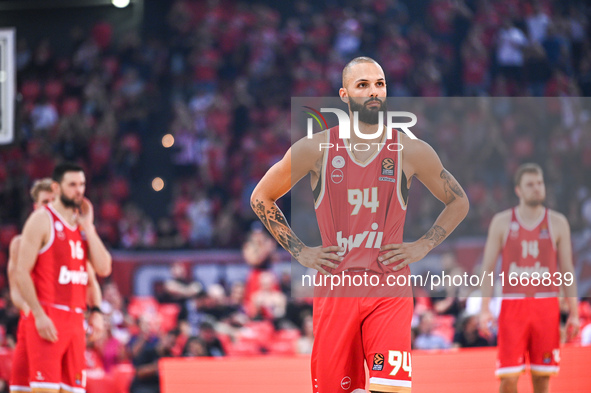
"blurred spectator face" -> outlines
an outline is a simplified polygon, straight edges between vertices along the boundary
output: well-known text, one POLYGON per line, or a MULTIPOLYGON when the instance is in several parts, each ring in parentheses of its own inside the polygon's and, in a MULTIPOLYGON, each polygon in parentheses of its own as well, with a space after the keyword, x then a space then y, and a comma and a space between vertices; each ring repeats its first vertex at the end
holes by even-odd
POLYGON ((464 326, 464 333, 467 334, 472 334, 478 331, 478 322, 475 316, 471 316, 467 318, 467 319, 464 326))
POLYGON ((188 270, 185 264, 180 262, 175 262, 171 267, 171 274, 173 278, 178 279, 185 280, 188 276, 188 270))
POLYGON ((208 323, 205 323, 201 325, 199 334, 203 341, 207 343, 207 342, 211 342, 215 340, 216 336, 215 331, 212 325, 208 323))
POLYGON ((525 204, 531 207, 535 207, 541 205, 545 201, 546 195, 544 180, 542 175, 538 173, 524 173, 519 184, 515 189, 517 196, 525 202, 525 204))
POLYGON ((309 316, 306 316, 303 322, 303 330, 304 336, 309 337, 313 337, 313 320, 312 316, 308 315, 309 316))
POLYGON ((36 209, 42 206, 45 206, 51 202, 54 198, 54 193, 49 191, 39 191, 39 193, 37 199, 34 204, 34 208, 36 209))
POLYGON ((232 285, 232 286, 230 294, 231 301, 236 304, 241 304, 244 299, 245 289, 245 285, 241 282, 237 282, 232 285))
POLYGON ((419 333, 422 334, 430 334, 432 331, 434 327, 434 318, 433 314, 429 311, 426 311, 421 317, 421 319, 419 325, 419 333))
POLYGON ((195 337, 191 337, 188 341, 186 345, 186 356, 192 357, 196 357, 207 356, 207 354, 205 346, 203 342, 199 339, 195 337))

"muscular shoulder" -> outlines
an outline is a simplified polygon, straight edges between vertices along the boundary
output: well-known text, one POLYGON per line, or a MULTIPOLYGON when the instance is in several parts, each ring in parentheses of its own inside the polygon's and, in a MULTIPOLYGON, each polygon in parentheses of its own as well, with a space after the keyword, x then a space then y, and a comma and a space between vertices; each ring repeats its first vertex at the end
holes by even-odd
POLYGON ((493 216, 489 229, 489 232, 499 231, 504 232, 508 227, 510 223, 512 212, 511 214, 511 209, 507 209, 498 213, 493 216))
POLYGON ((50 228, 50 218, 48 213, 45 209, 41 208, 33 211, 26 221, 25 226, 23 230, 23 235, 26 232, 33 232, 37 234, 41 233, 48 232, 50 228))
POLYGON ((556 231, 563 232, 561 231, 569 230, 569 224, 567 219, 565 215, 559 212, 549 209, 548 208, 549 219, 553 229, 556 231))
POLYGON ((432 147, 425 141, 418 139, 413 139, 401 132, 399 132, 399 140, 401 145, 403 146, 402 150, 403 164, 408 172, 406 176, 410 177, 414 175, 418 175, 422 172, 430 172, 435 169, 438 169, 441 165, 438 155, 432 147))
POLYGON ((292 164, 297 164, 304 163, 312 165, 310 169, 314 168, 314 164, 322 158, 324 151, 329 147, 327 146, 329 129, 321 132, 313 134, 311 138, 306 137, 302 138, 295 143, 294 144, 291 149, 291 156, 292 164))

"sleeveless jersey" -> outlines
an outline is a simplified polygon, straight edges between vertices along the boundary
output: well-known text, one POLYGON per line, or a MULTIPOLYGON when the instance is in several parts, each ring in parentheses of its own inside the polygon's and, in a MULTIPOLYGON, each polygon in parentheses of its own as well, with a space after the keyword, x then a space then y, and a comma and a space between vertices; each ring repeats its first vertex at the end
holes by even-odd
POLYGON ((88 258, 88 246, 85 236, 78 227, 71 226, 50 204, 44 207, 51 220, 51 229, 49 241, 40 251, 35 265, 32 271, 32 278, 41 304, 65 307, 73 310, 86 308, 86 291, 88 280, 88 274, 86 270, 86 262, 88 258))
POLYGON ((550 280, 546 280, 546 284, 551 284, 555 281, 554 274, 557 270, 557 253, 552 239, 549 215, 549 209, 545 209, 540 222, 532 227, 525 226, 520 219, 516 208, 513 208, 509 229, 502 252, 502 269, 504 276, 503 294, 513 297, 536 297, 554 296, 558 295, 558 288, 553 285, 544 285, 543 276, 550 274, 550 280), (521 280, 515 285, 511 285, 510 275, 519 278, 523 273, 523 277, 529 276, 530 281, 534 272, 539 273, 540 282, 535 281, 533 285, 521 285, 527 282, 521 280))
MULTIPOLYGON (((401 243, 406 212, 406 206, 401 189, 402 170, 401 165, 401 155, 398 132, 393 132, 393 138, 378 145, 379 149, 363 163, 354 157, 348 142, 338 137, 338 127, 334 127, 327 131, 327 140, 332 148, 325 150, 320 182, 320 191, 315 204, 317 219, 322 239, 323 247, 340 246, 346 250, 339 254, 345 258, 332 273, 338 273, 350 269, 365 269, 378 273, 392 273, 392 265, 385 266, 377 260, 382 244, 401 243)), ((361 143, 356 146, 357 150, 364 149, 370 145, 361 143)), ((408 274, 410 268, 406 267, 396 274, 408 274)))

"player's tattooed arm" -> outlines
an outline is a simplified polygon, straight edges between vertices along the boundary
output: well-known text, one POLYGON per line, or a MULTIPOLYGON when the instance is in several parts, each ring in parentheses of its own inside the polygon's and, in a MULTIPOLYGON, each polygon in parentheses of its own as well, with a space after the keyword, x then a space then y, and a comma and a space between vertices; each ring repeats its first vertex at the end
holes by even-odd
POLYGON ((442 169, 440 173, 440 177, 444 182, 444 188, 446 200, 445 201, 446 204, 453 202, 457 197, 464 198, 464 194, 459 184, 454 178, 446 169, 442 169))
POLYGON ((289 226, 284 215, 276 205, 266 206, 264 202, 258 199, 256 199, 250 203, 254 211, 274 238, 279 242, 281 246, 289 252, 294 258, 298 259, 302 250, 305 246, 289 226))
POLYGON ((447 237, 447 233, 441 226, 437 225, 433 225, 429 230, 422 238, 431 242, 432 242, 434 248, 438 245, 447 237))

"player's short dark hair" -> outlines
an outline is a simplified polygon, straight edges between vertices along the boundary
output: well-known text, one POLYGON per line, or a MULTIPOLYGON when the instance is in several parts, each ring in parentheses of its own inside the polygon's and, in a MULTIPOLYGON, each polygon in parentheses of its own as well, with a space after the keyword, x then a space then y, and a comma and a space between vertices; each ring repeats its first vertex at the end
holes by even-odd
POLYGON ((53 191, 51 186, 53 182, 54 181, 50 178, 42 178, 44 179, 39 179, 34 182, 30 190, 30 195, 34 202, 37 202, 38 197, 41 191, 42 192, 43 191, 48 192, 52 192, 53 191))
POLYGON ((52 179, 58 183, 61 183, 66 172, 84 172, 83 168, 79 165, 75 163, 71 162, 62 162, 55 167, 52 175, 52 179))
POLYGON ((342 74, 342 84, 344 88, 345 84, 346 75, 349 71, 352 66, 363 63, 374 63, 380 65, 377 61, 372 58, 365 56, 360 56, 353 59, 347 63, 343 69, 342 74))
POLYGON ((543 177, 543 171, 541 167, 537 164, 533 163, 526 163, 519 166, 514 176, 514 184, 515 186, 519 186, 522 178, 525 173, 538 174, 542 175, 543 177))

